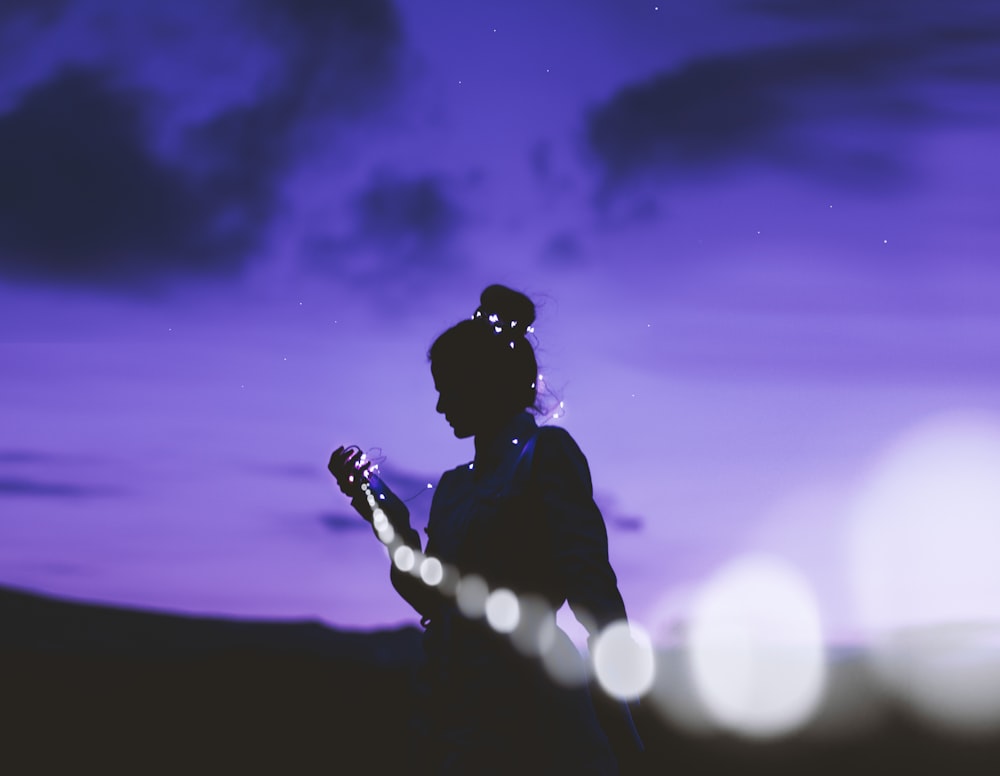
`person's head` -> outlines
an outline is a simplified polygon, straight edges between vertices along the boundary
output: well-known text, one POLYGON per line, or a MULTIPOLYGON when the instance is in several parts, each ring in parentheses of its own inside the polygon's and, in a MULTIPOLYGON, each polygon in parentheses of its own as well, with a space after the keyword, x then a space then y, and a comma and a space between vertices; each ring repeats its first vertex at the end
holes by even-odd
POLYGON ((516 414, 528 408, 534 409, 537 401, 537 360, 532 346, 526 335, 535 318, 535 305, 527 296, 501 285, 490 285, 481 294, 479 307, 471 318, 462 321, 441 334, 432 345, 428 354, 436 390, 440 393, 436 411, 444 414, 457 437, 462 438, 495 430, 516 414))

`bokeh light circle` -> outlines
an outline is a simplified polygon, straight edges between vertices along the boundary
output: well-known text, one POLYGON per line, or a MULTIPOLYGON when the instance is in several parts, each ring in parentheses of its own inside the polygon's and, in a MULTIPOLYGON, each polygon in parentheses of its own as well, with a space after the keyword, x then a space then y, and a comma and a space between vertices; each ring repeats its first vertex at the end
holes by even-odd
POLYGON ((851 514, 849 543, 850 577, 857 615, 874 647, 873 665, 886 687, 928 721, 950 731, 981 732, 1000 729, 1000 511, 1000 416, 979 412, 951 412, 927 419, 897 437, 878 459, 859 490, 851 514))
POLYGON ((413 549, 403 543, 393 551, 393 563, 402 571, 407 572, 413 569, 415 564, 415 555, 413 549))
POLYGON ((544 620, 539 633, 539 644, 541 651, 541 662, 549 676, 556 684, 565 687, 578 687, 584 685, 589 677, 585 660, 565 631, 558 627, 555 616, 544 620))
POLYGON ((420 565, 419 573, 422 580, 425 584, 432 586, 436 586, 441 583, 443 576, 443 568, 441 563, 436 557, 424 557, 424 559, 420 565))
POLYGON ((531 594, 526 594, 520 598, 520 616, 517 626, 510 636, 516 648, 524 655, 535 657, 539 656, 550 644, 552 636, 550 629, 555 623, 555 615, 548 601, 542 596, 531 594))
POLYGON ((485 612, 488 624, 496 631, 502 633, 510 633, 514 631, 518 624, 520 617, 520 609, 517 597, 511 590, 504 588, 498 588, 489 595, 485 603, 485 612))
POLYGON ((687 640, 690 664, 696 692, 711 718, 722 727, 750 737, 772 737, 790 732, 808 720, 818 706, 825 685, 826 671, 822 626, 814 596, 801 576, 786 563, 764 556, 747 556, 726 566, 710 579, 695 600, 687 640))
POLYGON ((609 625, 595 637, 592 654, 595 676, 600 686, 611 696, 622 700, 638 698, 649 690, 655 677, 655 656, 649 636, 638 626, 622 620, 609 625))
POLYGON ((478 618, 484 614, 487 597, 489 592, 487 584, 483 578, 473 573, 460 577, 456 587, 456 603, 461 613, 469 618, 478 618))

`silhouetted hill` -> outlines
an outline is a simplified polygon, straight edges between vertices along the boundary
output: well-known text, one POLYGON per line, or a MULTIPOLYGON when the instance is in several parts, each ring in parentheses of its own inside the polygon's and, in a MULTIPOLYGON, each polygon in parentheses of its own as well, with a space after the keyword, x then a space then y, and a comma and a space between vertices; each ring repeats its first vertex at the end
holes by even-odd
POLYGON ((419 649, 420 631, 414 627, 368 632, 337 630, 315 621, 259 621, 211 618, 67 601, 0 587, 0 651, 26 651, 56 655, 65 654, 131 658, 184 658, 214 655, 232 651, 356 661, 364 665, 401 667, 412 665, 419 649))
POLYGON ((130 773, 362 773, 347 764, 368 762, 379 771, 406 767, 411 747, 407 746, 410 680, 419 651, 419 631, 414 628, 369 632, 338 631, 314 622, 256 622, 219 620, 68 602, 0 588, 0 706, 3 710, 1 772, 10 774, 88 771, 130 773))
MULTIPOLYGON (((420 631, 414 628, 367 632, 339 631, 315 622, 260 622, 212 619, 69 602, 0 587, 0 773, 130 773, 420 774, 425 771, 414 753, 412 677, 419 658, 420 631)), ((636 721, 648 747, 647 772, 700 776, 739 774, 833 776, 888 773, 994 776, 1000 772, 999 737, 958 739, 932 732, 888 704, 873 713, 864 670, 856 656, 848 654, 832 669, 840 734, 818 736, 805 731, 775 742, 752 742, 709 730, 695 732, 661 717, 647 699, 638 706, 636 721)), ((661 679, 674 697, 683 697, 682 656, 674 652, 661 655, 661 679)))

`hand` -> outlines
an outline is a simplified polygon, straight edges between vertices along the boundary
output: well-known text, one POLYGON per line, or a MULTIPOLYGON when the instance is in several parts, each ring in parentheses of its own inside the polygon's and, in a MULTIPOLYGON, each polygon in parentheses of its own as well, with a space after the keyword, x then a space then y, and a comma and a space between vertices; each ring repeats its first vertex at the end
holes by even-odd
POLYGON ((335 478, 342 492, 353 500, 362 497, 363 493, 361 485, 365 480, 372 465, 371 461, 363 461, 364 453, 355 446, 344 447, 340 446, 331 455, 328 468, 335 478))

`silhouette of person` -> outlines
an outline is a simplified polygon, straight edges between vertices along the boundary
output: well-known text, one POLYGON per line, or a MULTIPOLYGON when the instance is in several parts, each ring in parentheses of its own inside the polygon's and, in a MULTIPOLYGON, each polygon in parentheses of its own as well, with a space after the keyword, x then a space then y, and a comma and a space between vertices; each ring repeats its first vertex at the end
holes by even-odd
MULTIPOLYGON (((604 627, 627 616, 609 559, 606 527, 593 498, 588 462, 571 436, 562 428, 538 425, 530 411, 538 411, 538 364, 528 335, 536 310, 529 297, 501 285, 485 288, 478 311, 437 337, 428 354, 438 399, 437 407, 459 438, 474 437, 475 459, 444 473, 433 496, 424 553, 405 506, 384 484, 356 448, 337 448, 328 465, 343 490, 388 546, 392 557, 436 558, 443 570, 441 581, 405 563, 392 563, 390 578, 395 589, 420 615, 425 628, 420 758, 423 771, 447 774, 575 773, 618 774, 616 756, 585 683, 563 685, 552 681, 544 665, 544 651, 569 646, 562 654, 578 656, 565 634, 554 625, 554 612, 567 601, 592 638, 604 627), (509 591, 520 604, 519 624, 494 628, 482 613, 484 605, 469 592, 479 590, 509 591)), ((625 757, 643 749, 626 707, 621 704, 615 748, 625 757)))

